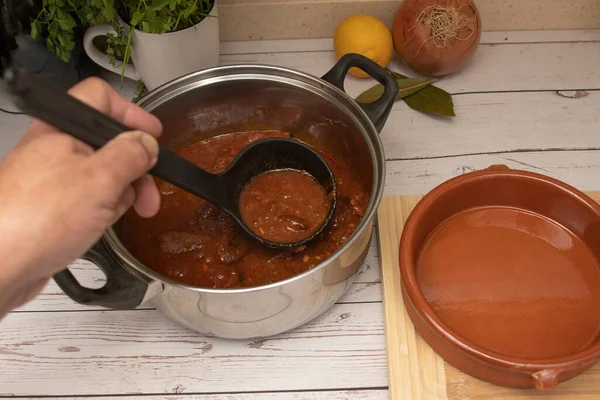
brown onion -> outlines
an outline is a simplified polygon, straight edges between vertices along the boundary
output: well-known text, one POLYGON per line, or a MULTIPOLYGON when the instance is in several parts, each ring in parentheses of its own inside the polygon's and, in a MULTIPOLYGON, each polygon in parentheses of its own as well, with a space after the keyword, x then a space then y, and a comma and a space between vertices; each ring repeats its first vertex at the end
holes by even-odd
POLYGON ((395 13, 392 29, 394 46, 399 57, 405 64, 419 74, 430 76, 441 76, 457 71, 472 57, 479 43, 481 34, 481 23, 478 11, 472 0, 404 0, 395 13))

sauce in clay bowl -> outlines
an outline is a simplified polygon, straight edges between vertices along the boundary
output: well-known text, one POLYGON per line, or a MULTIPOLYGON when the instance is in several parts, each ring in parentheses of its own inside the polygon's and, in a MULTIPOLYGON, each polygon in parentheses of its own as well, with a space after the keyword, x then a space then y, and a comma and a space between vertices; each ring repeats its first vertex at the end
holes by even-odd
POLYGON ((588 347, 597 337, 600 324, 600 286, 599 264, 594 255, 582 240, 556 223, 542 216, 517 209, 497 207, 484 207, 465 211, 448 219, 433 232, 423 246, 417 265, 417 280, 426 299, 440 319, 459 335, 490 350, 504 355, 535 359, 567 356, 588 347))

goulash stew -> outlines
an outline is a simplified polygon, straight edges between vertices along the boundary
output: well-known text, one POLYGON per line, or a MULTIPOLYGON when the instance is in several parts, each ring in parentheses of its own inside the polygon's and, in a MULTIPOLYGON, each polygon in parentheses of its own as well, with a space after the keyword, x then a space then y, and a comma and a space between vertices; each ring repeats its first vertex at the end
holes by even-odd
MULTIPOLYGON (((133 210, 125 214, 122 227, 122 241, 133 256, 150 268, 175 281, 204 288, 237 288, 263 285, 286 279, 309 270, 336 251, 353 233, 366 210, 369 200, 369 192, 355 176, 345 160, 331 155, 319 148, 315 148, 332 169, 337 187, 337 202, 334 214, 326 228, 312 241, 299 247, 288 249, 271 249, 249 237, 227 214, 204 200, 155 177, 161 196, 161 206, 158 214, 151 218, 141 218, 133 210)), ((330 206, 323 189, 311 176, 293 171, 285 171, 295 176, 284 176, 278 171, 262 175, 246 188, 240 201, 250 225, 268 239, 283 242, 295 242, 298 235, 319 227, 319 221, 325 218, 323 204, 330 206), (270 209, 275 196, 297 196, 290 206, 270 209), (301 204, 310 204, 312 211, 304 214, 297 212, 301 204), (264 196, 269 191, 272 195, 264 196)), ((243 148, 258 140, 271 137, 289 137, 289 134, 275 131, 261 131, 226 134, 201 141, 179 149, 177 153, 211 173, 217 173, 225 169, 243 148)))

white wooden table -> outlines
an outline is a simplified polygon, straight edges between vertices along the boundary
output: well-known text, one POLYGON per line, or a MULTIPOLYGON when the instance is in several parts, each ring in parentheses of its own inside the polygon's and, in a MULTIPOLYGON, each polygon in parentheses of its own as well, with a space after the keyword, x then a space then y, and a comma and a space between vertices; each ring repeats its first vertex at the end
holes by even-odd
MULTIPOLYGON (((23 398, 47 397, 75 398, 176 399, 386 399, 388 384, 378 252, 374 241, 366 263, 350 292, 321 317, 289 333, 261 341, 230 341, 201 337, 170 322, 152 308, 144 307, 131 311, 115 311, 79 306, 66 297, 52 282, 36 300, 9 315, 0 325, 0 397, 11 396, 23 398)), ((398 101, 381 135, 387 158, 385 195, 423 193, 453 176, 496 164, 540 172, 561 179, 582 189, 600 189, 600 31, 549 31, 545 32, 503 32, 485 33, 474 62, 458 75, 441 80, 436 84, 454 94, 457 118, 446 120, 422 115, 398 101)), ((335 63, 331 40, 302 40, 298 41, 223 43, 222 63, 266 63, 291 67, 321 76, 335 63)), ((26 127, 29 118, 0 114, 0 156, 9 151, 26 127)), ((103 276, 88 264, 79 261, 72 267, 84 284, 101 286, 103 276)), ((346 88, 354 96, 374 83, 348 78, 346 88)), ((135 83, 121 82, 112 75, 111 80, 120 92, 132 99, 135 83)), ((6 99, 0 98, 0 107, 12 109, 6 99)), ((395 63, 391 68, 415 75, 395 63)))

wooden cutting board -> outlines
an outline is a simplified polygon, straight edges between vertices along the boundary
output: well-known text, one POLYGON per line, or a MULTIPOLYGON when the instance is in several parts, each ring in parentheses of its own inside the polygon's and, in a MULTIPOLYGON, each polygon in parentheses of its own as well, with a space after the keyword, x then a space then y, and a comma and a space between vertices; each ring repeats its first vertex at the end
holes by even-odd
MULTIPOLYGON (((399 244, 402 230, 407 218, 422 196, 391 196, 383 199, 378 210, 378 235, 382 274, 390 397, 394 400, 515 400, 538 399, 600 400, 600 363, 580 376, 560 384, 553 392, 539 392, 535 390, 523 390, 507 388, 486 383, 461 372, 447 363, 430 348, 416 332, 410 319, 404 308, 401 292, 401 281, 398 258, 399 244)), ((595 201, 600 202, 600 192, 587 192, 595 201)))

